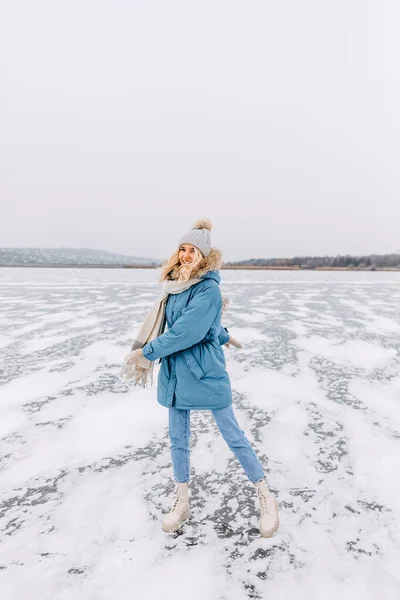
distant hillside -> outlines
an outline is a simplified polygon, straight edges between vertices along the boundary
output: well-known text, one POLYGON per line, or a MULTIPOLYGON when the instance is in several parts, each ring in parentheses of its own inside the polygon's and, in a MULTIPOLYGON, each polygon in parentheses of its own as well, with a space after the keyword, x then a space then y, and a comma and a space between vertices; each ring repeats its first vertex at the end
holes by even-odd
POLYGON ((231 262, 226 262, 224 266, 232 268, 236 267, 245 268, 282 268, 322 269, 326 268, 337 269, 357 269, 368 270, 391 269, 400 269, 400 254, 394 253, 393 254, 379 255, 376 254, 359 256, 349 255, 323 256, 299 256, 291 258, 255 258, 247 260, 231 262))
POLYGON ((78 266, 114 266, 131 265, 158 266, 161 262, 154 259, 143 257, 135 257, 122 255, 94 249, 76 248, 0 248, 0 266, 78 266))

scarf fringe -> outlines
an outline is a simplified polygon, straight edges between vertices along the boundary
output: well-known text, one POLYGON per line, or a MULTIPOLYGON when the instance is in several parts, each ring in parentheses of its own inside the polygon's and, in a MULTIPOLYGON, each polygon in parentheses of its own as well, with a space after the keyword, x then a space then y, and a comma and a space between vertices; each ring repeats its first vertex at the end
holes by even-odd
POLYGON ((120 377, 129 382, 133 381, 135 386, 139 385, 144 388, 146 388, 147 384, 154 385, 154 378, 153 374, 154 366, 154 361, 153 360, 148 368, 143 367, 137 364, 129 364, 125 362, 120 372, 120 377))

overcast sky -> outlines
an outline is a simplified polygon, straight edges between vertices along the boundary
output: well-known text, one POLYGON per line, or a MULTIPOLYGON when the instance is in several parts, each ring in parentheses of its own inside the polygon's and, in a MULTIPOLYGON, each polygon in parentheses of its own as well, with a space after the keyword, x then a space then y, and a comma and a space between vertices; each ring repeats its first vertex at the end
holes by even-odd
POLYGON ((225 260, 317 254, 390 252, 400 250, 400 68, 399 3, 395 0, 239 0, 142 0, 15 0, 2 3, 0 18, 0 170, 0 246, 55 246, 86 247, 157 258, 169 256, 195 219, 206 216, 213 222, 212 244, 222 250, 225 260))

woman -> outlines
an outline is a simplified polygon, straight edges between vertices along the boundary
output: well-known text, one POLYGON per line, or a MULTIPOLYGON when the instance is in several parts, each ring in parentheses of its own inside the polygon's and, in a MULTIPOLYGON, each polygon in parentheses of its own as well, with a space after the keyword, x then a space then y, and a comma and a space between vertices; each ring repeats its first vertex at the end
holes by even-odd
POLYGON ((169 430, 171 454, 175 484, 173 506, 161 525, 165 532, 175 531, 190 515, 188 488, 190 477, 190 462, 189 447, 191 410, 210 410, 224 439, 242 466, 248 478, 254 485, 259 500, 260 514, 260 532, 263 537, 271 537, 279 525, 278 507, 277 502, 268 489, 261 464, 234 415, 230 380, 226 368, 223 344, 240 346, 221 325, 223 302, 219 286, 220 280, 219 269, 222 262, 222 253, 211 245, 211 223, 208 218, 199 221, 180 239, 178 249, 163 265, 160 280, 163 285, 163 294, 148 315, 126 360, 124 368, 124 374, 145 386, 152 373, 154 362, 160 358, 161 365, 158 377, 157 401, 169 409, 169 430), (162 333, 166 322, 168 330, 162 333))

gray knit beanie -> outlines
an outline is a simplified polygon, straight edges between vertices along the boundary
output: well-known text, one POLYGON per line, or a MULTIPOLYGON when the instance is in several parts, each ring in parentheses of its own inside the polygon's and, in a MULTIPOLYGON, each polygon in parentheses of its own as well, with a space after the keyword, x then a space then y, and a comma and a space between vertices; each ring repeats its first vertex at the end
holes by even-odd
POLYGON ((179 246, 185 243, 190 244, 197 247, 201 251, 204 256, 208 256, 210 254, 211 246, 211 240, 210 233, 212 226, 211 222, 208 218, 204 218, 195 222, 192 229, 191 229, 183 235, 179 241, 179 246))

